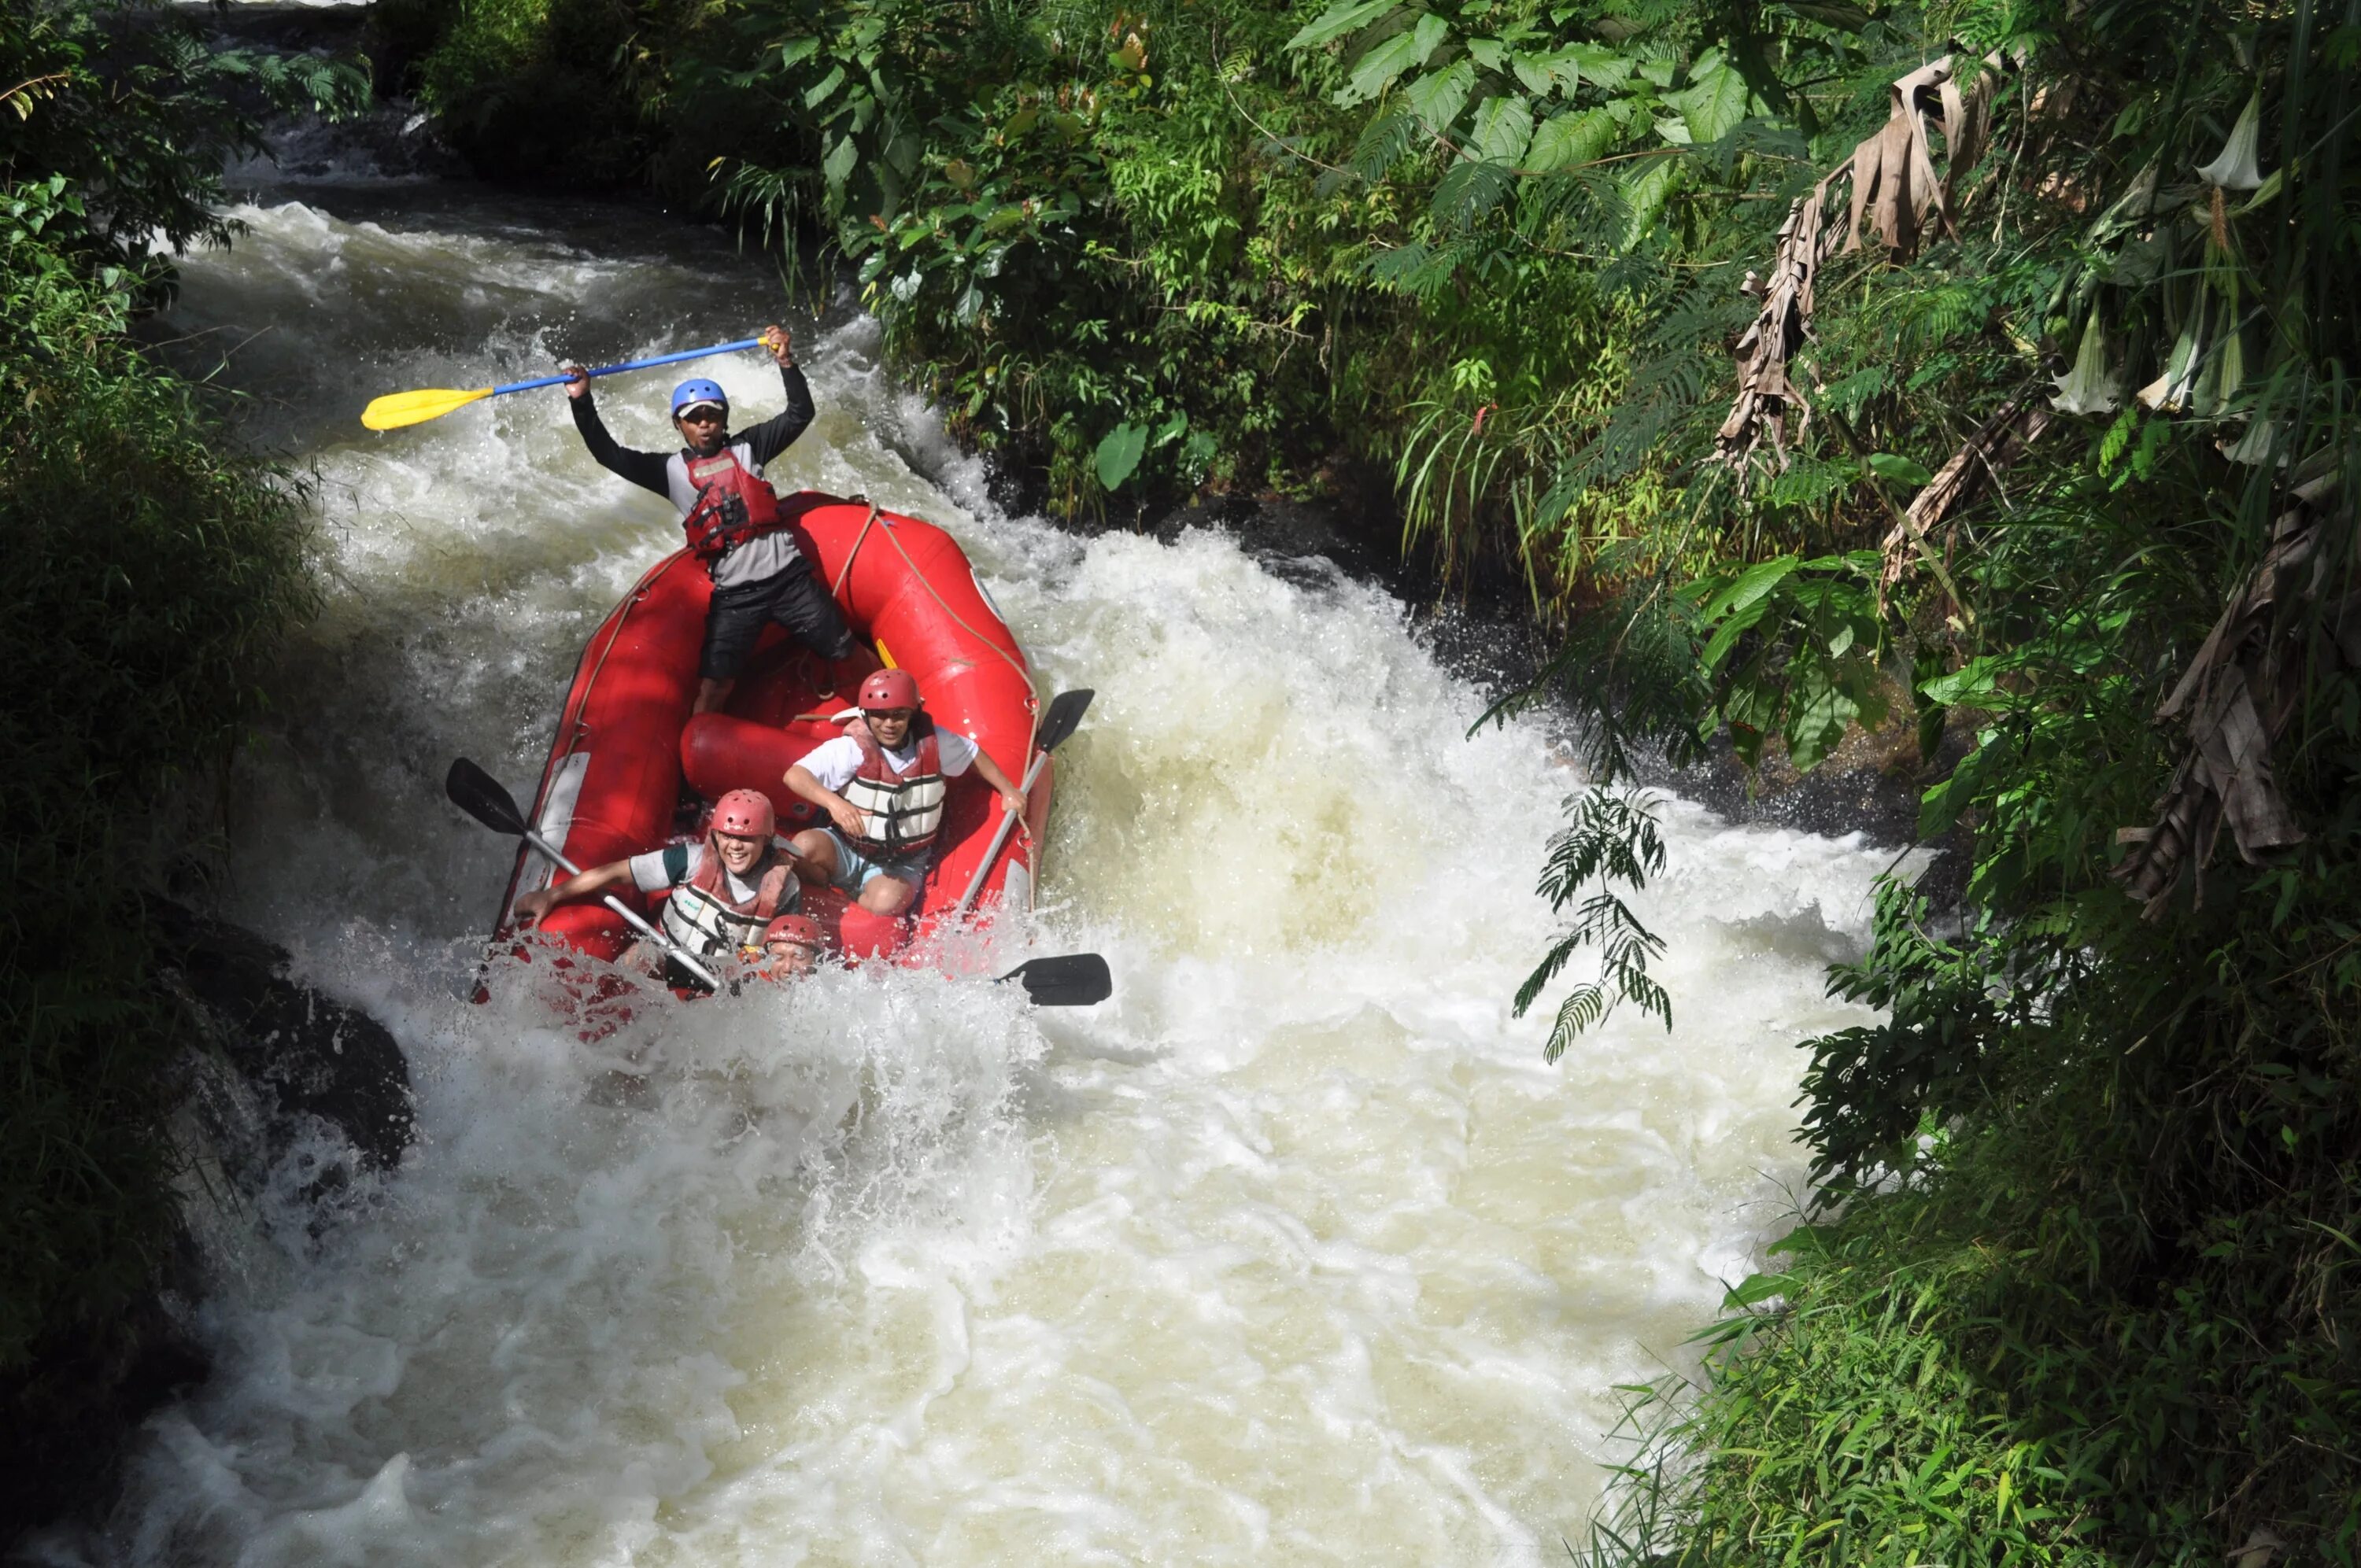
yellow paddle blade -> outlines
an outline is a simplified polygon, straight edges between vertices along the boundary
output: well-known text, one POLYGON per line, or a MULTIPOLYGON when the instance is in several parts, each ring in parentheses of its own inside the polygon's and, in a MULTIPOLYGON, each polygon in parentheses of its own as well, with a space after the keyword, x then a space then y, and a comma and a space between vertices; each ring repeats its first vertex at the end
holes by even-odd
POLYGON ((493 388, 468 390, 441 389, 420 389, 386 395, 374 400, 364 411, 361 422, 370 430, 390 430, 436 419, 462 406, 492 395, 493 388))

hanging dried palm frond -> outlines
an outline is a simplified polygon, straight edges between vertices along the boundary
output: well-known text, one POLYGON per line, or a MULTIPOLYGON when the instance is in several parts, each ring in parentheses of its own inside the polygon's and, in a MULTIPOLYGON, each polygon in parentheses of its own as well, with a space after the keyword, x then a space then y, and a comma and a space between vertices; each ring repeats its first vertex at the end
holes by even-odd
POLYGON ((1786 466, 1786 415, 1791 404, 1804 413, 1804 429, 1809 425, 1810 405, 1789 381, 1789 366, 1811 331, 1816 276, 1826 253, 1824 211, 1829 184, 1850 170, 1850 160, 1824 178, 1806 197, 1797 200, 1780 233, 1770 280, 1762 284, 1763 308, 1737 345, 1740 389, 1730 412, 1717 434, 1717 459, 1741 467, 1768 433, 1778 466, 1786 466))
POLYGON ((1922 549, 1931 549, 1930 532, 1977 495, 2004 469, 2014 465, 2050 424, 2051 409, 2028 390, 2012 397, 1956 452, 1920 490, 1883 542, 1883 556, 1879 582, 1881 609, 1884 594, 1903 577, 1915 555, 1922 549))
POLYGON ((1828 198, 1839 180, 1851 179, 1851 202, 1840 251, 1860 249, 1864 219, 1895 262, 1914 256, 1929 210, 1952 232, 1955 185, 1981 155, 1989 133, 1991 101, 2001 79, 2002 59, 1996 52, 1975 63, 1973 78, 1964 88, 1954 77, 1956 57, 1947 56, 1894 81, 1890 121, 1795 203, 1780 235, 1761 311, 1737 345, 1740 390, 1718 435, 1716 460, 1745 472, 1748 461, 1767 437, 1778 466, 1786 463, 1786 418, 1791 406, 1801 411, 1807 428, 1811 410, 1788 376, 1793 358, 1811 334, 1814 282, 1825 259, 1840 249, 1825 216, 1828 198), (1929 137, 1934 127, 1944 134, 1945 170, 1937 175, 1929 137))
POLYGON ((2185 861, 2194 868, 2201 903, 2203 871, 2225 820, 2244 861, 2257 864, 2267 852, 2304 841, 2305 834, 2288 808, 2272 772, 2271 748, 2299 707, 2307 677, 2322 663, 2361 669, 2361 588, 2332 568, 2343 553, 2330 549, 2335 533, 2354 527, 2351 504, 2330 507, 2334 474, 2297 488, 2296 504, 2276 521, 2268 552, 2232 598, 2175 689, 2157 711, 2158 722, 2186 724, 2185 751, 2149 828, 2121 829, 2116 839, 2135 847, 2114 873, 2153 919, 2167 908, 2185 861))

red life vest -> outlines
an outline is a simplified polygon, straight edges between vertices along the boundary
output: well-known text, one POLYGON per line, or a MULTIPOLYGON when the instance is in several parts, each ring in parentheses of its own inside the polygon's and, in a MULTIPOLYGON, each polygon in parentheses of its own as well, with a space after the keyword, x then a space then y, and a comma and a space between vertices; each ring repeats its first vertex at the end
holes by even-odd
POLYGON ((710 563, 745 542, 785 526, 774 488, 740 460, 734 448, 728 447, 709 457, 685 456, 686 475, 698 498, 683 518, 689 549, 700 559, 710 563))
POLYGON ((708 835, 697 871, 671 893, 662 915, 664 933, 696 957, 723 956, 733 949, 760 949, 763 930, 777 914, 793 911, 801 901, 801 889, 791 867, 768 849, 742 880, 754 882, 757 894, 750 901, 732 900, 725 890, 723 863, 712 838, 708 835))
POLYGON ((917 755, 907 773, 897 773, 884 753, 862 726, 847 731, 862 749, 863 762, 856 773, 840 793, 862 817, 865 832, 850 839, 866 857, 889 859, 903 858, 929 849, 940 832, 946 787, 940 769, 939 743, 931 722, 921 718, 916 722, 917 755))

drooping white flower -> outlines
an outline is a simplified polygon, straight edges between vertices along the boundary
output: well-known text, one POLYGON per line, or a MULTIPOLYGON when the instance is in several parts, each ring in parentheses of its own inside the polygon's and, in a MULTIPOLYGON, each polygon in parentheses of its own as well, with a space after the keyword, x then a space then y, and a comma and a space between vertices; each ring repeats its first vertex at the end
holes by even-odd
POLYGON ((2077 415, 2114 412, 2119 403, 2119 389, 2108 370, 2103 336, 2095 306, 2092 311, 2070 373, 2053 381, 2059 389, 2052 405, 2060 411, 2077 415))
POLYGON ((2260 89, 2258 85, 2239 116, 2221 154, 2212 162, 2201 167, 2197 171, 2203 180, 2225 192, 2245 192, 2257 189, 2264 182, 2258 165, 2260 89))
POLYGON ((2205 304, 2202 301, 2182 329, 2158 378, 2135 394, 2140 402, 2154 411, 2179 412, 2187 408, 2201 360, 2205 304))

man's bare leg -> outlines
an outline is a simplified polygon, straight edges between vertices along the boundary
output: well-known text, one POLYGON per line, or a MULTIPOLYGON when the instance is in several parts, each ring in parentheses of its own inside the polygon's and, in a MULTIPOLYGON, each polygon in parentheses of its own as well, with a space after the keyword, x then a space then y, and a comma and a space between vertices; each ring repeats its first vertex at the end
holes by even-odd
POLYGON ((719 710, 727 700, 734 686, 734 679, 719 680, 708 678, 701 680, 692 710, 692 715, 701 715, 719 710))
POLYGON ((907 907, 917 894, 917 889, 914 884, 892 876, 882 874, 872 878, 860 893, 857 902, 864 910, 880 915, 895 915, 907 907))
POLYGON ((834 842, 827 832, 818 829, 806 829, 794 835, 790 841, 790 851, 799 859, 795 870, 802 880, 825 885, 833 881, 838 870, 837 854, 834 842))

